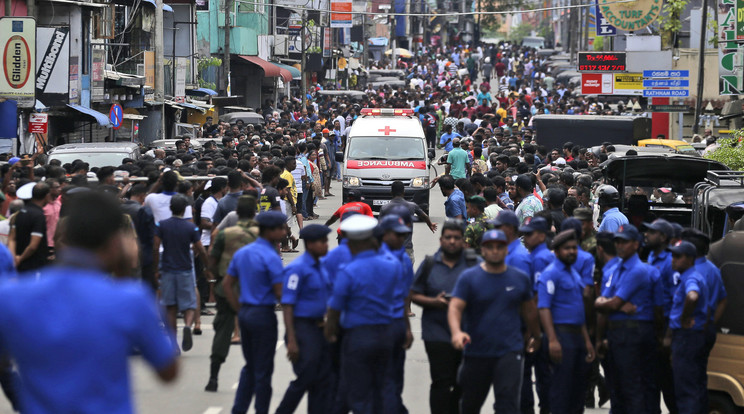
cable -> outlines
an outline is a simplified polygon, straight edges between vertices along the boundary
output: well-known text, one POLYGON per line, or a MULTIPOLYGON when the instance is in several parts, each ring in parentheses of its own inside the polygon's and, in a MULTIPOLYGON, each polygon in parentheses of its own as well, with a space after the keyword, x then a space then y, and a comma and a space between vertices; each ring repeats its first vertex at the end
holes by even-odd
MULTIPOLYGON (((443 13, 398 13, 394 12, 388 13, 381 13, 353 11, 335 12, 330 10, 299 6, 290 6, 240 0, 242 3, 251 4, 262 5, 270 7, 281 7, 292 10, 313 11, 328 13, 332 13, 358 15, 365 15, 376 14, 388 16, 396 16, 439 17, 467 16, 476 15, 494 15, 517 14, 561 10, 577 8, 593 7, 598 5, 593 2, 588 4, 569 5, 520 10, 498 11, 453 12, 443 13)), ((600 6, 610 4, 634 3, 638 0, 615 0, 601 3, 600 6)))

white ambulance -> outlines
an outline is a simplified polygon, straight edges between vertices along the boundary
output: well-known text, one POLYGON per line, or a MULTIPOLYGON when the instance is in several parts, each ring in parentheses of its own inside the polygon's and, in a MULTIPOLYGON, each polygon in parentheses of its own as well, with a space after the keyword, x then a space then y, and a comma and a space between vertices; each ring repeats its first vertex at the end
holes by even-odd
POLYGON ((391 200, 391 184, 398 179, 405 185, 405 199, 417 203, 428 213, 429 199, 429 176, 428 163, 434 154, 429 157, 424 132, 420 121, 412 109, 368 108, 363 110, 350 129, 344 153, 336 153, 336 160, 342 163, 343 185, 343 203, 348 202, 347 195, 349 190, 360 191, 365 201, 376 212, 391 200))

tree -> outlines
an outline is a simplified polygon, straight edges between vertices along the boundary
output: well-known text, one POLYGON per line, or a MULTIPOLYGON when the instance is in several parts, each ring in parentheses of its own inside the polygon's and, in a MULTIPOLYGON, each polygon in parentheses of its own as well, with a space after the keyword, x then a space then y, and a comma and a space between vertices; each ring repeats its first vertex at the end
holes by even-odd
POLYGON ((508 35, 508 40, 515 43, 521 43, 524 37, 530 36, 534 27, 530 24, 526 23, 521 24, 512 28, 508 35))
POLYGON ((740 145, 744 136, 744 129, 739 129, 734 131, 733 132, 733 138, 720 138, 716 141, 720 146, 715 150, 707 154, 705 158, 720 162, 724 164, 732 170, 736 171, 740 171, 744 170, 744 145, 740 145))

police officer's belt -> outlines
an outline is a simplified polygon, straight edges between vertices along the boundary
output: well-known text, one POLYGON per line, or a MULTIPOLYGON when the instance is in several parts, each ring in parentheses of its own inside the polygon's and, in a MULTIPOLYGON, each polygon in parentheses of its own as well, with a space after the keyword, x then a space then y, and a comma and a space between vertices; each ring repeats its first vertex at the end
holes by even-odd
POLYGON ((574 324, 556 324, 554 327, 556 331, 568 333, 579 334, 583 333, 582 332, 582 325, 574 324))
POLYGON ((614 321, 608 321, 608 325, 609 329, 632 328, 636 329, 647 324, 651 324, 651 321, 635 320, 618 320, 614 321))

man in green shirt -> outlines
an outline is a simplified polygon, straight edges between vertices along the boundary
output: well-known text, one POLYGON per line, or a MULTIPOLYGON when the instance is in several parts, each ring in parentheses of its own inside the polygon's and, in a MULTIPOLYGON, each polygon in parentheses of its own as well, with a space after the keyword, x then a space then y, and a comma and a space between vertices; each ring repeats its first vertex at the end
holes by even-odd
POLYGON ((453 149, 448 153, 447 160, 446 173, 452 176, 455 180, 467 177, 467 172, 470 167, 470 161, 467 152, 460 147, 460 138, 455 138, 452 142, 453 149))

